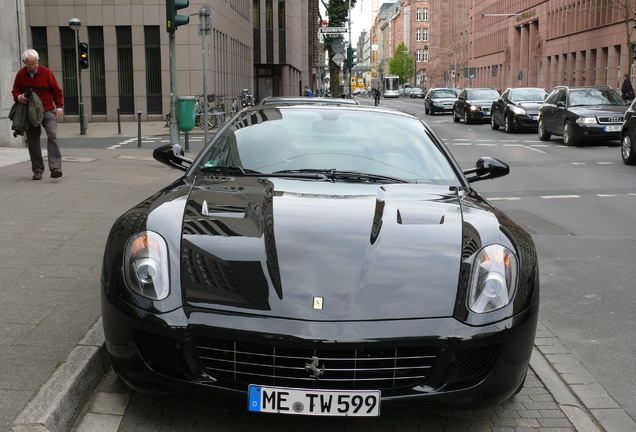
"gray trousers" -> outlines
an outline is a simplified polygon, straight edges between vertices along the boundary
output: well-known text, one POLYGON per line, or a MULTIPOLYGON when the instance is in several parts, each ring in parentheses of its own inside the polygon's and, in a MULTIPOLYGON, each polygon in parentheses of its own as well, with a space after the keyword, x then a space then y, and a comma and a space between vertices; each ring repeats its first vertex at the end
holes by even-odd
POLYGON ((48 165, 50 170, 61 169, 62 157, 57 141, 57 120, 55 110, 44 112, 44 118, 40 126, 28 128, 26 132, 27 144, 32 165, 32 169, 33 173, 43 173, 45 170, 40 140, 41 132, 43 127, 47 135, 47 151, 48 165))

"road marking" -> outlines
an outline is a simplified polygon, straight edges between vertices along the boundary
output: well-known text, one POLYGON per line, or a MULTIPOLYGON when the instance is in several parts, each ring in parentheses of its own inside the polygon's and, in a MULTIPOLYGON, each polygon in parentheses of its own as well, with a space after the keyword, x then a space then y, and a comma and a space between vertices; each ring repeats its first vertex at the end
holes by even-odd
POLYGON ((488 198, 488 201, 517 201, 523 199, 520 197, 496 197, 492 198, 488 198))
POLYGON ((552 196, 540 196, 541 199, 565 199, 576 198, 580 198, 580 196, 578 195, 556 195, 552 196))

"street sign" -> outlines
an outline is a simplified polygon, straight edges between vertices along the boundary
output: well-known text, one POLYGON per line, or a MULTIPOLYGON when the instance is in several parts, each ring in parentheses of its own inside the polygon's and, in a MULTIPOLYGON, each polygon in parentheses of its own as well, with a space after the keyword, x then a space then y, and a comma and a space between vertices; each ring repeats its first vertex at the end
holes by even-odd
POLYGON ((332 59, 336 64, 340 64, 344 61, 345 57, 344 58, 343 54, 339 53, 340 54, 335 54, 332 59))
POLYGON ((339 54, 340 54, 344 53, 345 47, 344 40, 340 37, 341 38, 333 39, 331 47, 334 53, 339 54))
POLYGON ((318 31, 324 34, 336 34, 347 33, 347 28, 345 27, 321 27, 318 31))

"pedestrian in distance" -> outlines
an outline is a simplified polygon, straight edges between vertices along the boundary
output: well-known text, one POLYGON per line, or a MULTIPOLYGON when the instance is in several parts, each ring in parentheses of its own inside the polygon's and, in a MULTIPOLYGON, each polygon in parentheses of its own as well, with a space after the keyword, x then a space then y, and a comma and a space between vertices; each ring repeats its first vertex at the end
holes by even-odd
POLYGON ((375 104, 375 106, 378 106, 380 102, 380 93, 379 89, 375 88, 373 88, 372 93, 374 98, 375 104))
POLYGON ((27 145, 32 166, 33 180, 41 180, 45 169, 40 141, 41 131, 43 127, 47 135, 47 151, 48 165, 53 179, 63 177, 61 168, 62 158, 57 139, 57 119, 63 115, 64 97, 63 92, 51 70, 39 64, 39 54, 34 49, 28 49, 20 56, 24 65, 17 73, 13 84, 12 95, 16 103, 28 104, 31 93, 35 93, 41 100, 44 110, 44 115, 41 125, 26 128, 27 145))
POLYGON ((630 102, 634 100, 636 96, 630 79, 627 73, 623 73, 623 81, 622 85, 620 89, 622 97, 628 102, 630 102))
POLYGON ((308 85, 306 85, 304 89, 304 96, 310 97, 314 97, 315 96, 308 85))

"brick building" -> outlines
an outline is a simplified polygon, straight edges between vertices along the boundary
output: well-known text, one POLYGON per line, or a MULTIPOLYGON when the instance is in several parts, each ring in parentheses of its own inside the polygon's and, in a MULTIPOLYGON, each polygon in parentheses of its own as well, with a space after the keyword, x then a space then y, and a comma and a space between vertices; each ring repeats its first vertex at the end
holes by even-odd
POLYGON ((378 71, 381 62, 387 74, 386 64, 400 42, 404 42, 409 52, 416 60, 416 85, 424 87, 450 86, 467 87, 485 86, 500 88, 515 86, 538 86, 550 89, 557 85, 602 85, 619 86, 621 74, 631 72, 632 61, 628 33, 632 38, 633 13, 636 9, 636 0, 399 0, 385 3, 380 8, 374 24, 380 47, 390 47, 382 50, 373 68, 378 71))

